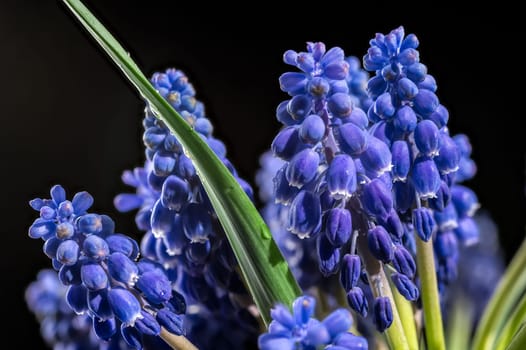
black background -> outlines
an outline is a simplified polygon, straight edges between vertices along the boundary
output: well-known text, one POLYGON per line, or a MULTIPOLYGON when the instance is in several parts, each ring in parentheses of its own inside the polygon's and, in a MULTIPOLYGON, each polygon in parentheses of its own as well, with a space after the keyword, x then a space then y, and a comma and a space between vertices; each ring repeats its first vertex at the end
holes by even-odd
MULTIPOLYGON (((251 181, 258 166, 258 157, 268 146, 280 126, 274 117, 275 106, 287 96, 279 90, 277 78, 288 67, 280 60, 285 49, 304 50, 306 41, 323 41, 329 46, 341 46, 347 53, 362 57, 376 31, 385 33, 400 25, 419 36, 421 59, 438 81, 440 101, 450 110, 450 128, 453 133, 463 132, 470 136, 480 173, 469 184, 478 194, 483 207, 490 212, 498 226, 508 259, 512 256, 524 235, 526 204, 524 194, 524 161, 525 157, 524 122, 524 57, 517 50, 523 50, 524 40, 514 15, 518 11, 501 2, 486 8, 476 7, 463 14, 458 8, 441 9, 431 6, 404 4, 384 6, 370 3, 360 8, 350 3, 345 6, 326 2, 307 6, 299 3, 291 10, 253 3, 235 6, 226 4, 205 16, 205 4, 188 5, 175 1, 136 1, 99 0, 85 2, 128 49, 146 74, 172 66, 183 69, 192 80, 215 126, 215 134, 227 143, 231 160, 245 178, 251 181)), ((143 162, 141 123, 143 104, 135 91, 58 1, 22 1, 0 0, 0 96, 1 222, 0 231, 2 314, 7 326, 2 327, 2 341, 18 348, 43 347, 36 323, 24 307, 23 290, 41 268, 49 266, 49 261, 41 252, 41 242, 27 238, 27 229, 36 215, 26 203, 35 196, 47 197, 49 188, 56 183, 62 184, 70 193, 86 189, 95 196, 94 211, 113 215, 119 231, 135 235, 132 215, 117 214, 112 207, 113 196, 127 188, 120 183, 120 173, 143 162), (22 331, 23 337, 13 337, 15 330, 22 331)))

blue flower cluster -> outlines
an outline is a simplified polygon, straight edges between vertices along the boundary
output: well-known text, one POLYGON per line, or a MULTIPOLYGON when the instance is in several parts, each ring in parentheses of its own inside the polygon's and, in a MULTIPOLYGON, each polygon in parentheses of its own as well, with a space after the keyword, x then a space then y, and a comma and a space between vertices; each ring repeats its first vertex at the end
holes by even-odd
POLYGON ((293 313, 290 312, 288 308, 282 305, 278 305, 271 310, 271 316, 273 320, 270 324, 268 333, 262 334, 259 338, 258 345, 261 350, 299 350, 316 349, 320 348, 338 350, 353 350, 368 349, 368 344, 366 339, 352 334, 349 330, 352 324, 352 318, 350 312, 344 309, 337 309, 320 322, 313 317, 316 304, 315 299, 309 296, 303 296, 296 299, 292 305, 293 313))
MULTIPOLYGON (((37 279, 28 286, 25 293, 25 297, 28 307, 35 315, 41 326, 41 333, 43 338, 47 344, 55 349, 66 349, 68 348, 79 349, 78 344, 82 344, 82 349, 89 350, 103 349, 102 344, 94 333, 91 319, 86 314, 78 315, 70 308, 66 301, 67 287, 62 284, 58 278, 55 270, 42 270, 37 274, 37 279)), ((127 349, 127 346, 122 346, 122 338, 114 337, 109 348, 118 349, 127 349)))
MULTIPOLYGON (((360 69, 356 60, 345 59, 343 50, 337 47, 326 50, 324 43, 308 43, 306 52, 287 51, 284 55, 284 62, 297 68, 301 72, 286 72, 279 78, 281 89, 292 97, 277 106, 277 119, 285 125, 272 142, 272 153, 284 162, 274 176, 274 201, 288 208, 273 211, 281 215, 274 218, 299 238, 310 238, 314 241, 319 269, 325 277, 339 273, 350 307, 363 316, 367 316, 369 303, 359 283, 364 275, 364 260, 373 258, 384 264, 390 264, 395 272, 389 274, 394 285, 407 300, 417 301, 419 294, 415 260, 415 239, 433 240, 437 258, 437 275, 443 287, 454 279, 458 257, 458 242, 470 244, 478 240, 477 227, 471 218, 478 206, 477 198, 472 191, 458 183, 472 177, 477 169, 470 158, 471 148, 465 135, 450 136, 447 126, 449 114, 436 95, 436 82, 419 59, 417 38, 413 34, 406 36, 401 26, 387 35, 377 34, 364 58, 364 67, 375 75, 365 83, 368 75, 360 69)), ((381 332, 392 323, 389 301, 374 282, 370 286, 376 290, 373 316, 377 327, 381 332)), ((312 249, 312 244, 295 244, 295 248, 312 249)), ((311 255, 294 252, 294 257, 311 255)))
POLYGON ((159 336, 162 327, 175 334, 184 334, 181 314, 185 312, 186 306, 183 296, 174 290, 167 274, 171 273, 158 263, 145 259, 138 260, 139 248, 136 242, 126 235, 114 233, 114 222, 107 216, 87 212, 93 202, 93 198, 86 192, 78 192, 71 201, 67 200, 65 190, 57 184, 51 190, 51 199, 35 199, 30 202, 31 207, 40 213, 40 217, 36 219, 29 229, 29 236, 36 239, 41 237, 44 241, 44 253, 52 259, 54 269, 58 271, 58 278, 63 285, 68 286, 66 300, 72 310, 79 314, 87 314, 92 320, 94 334, 100 339, 108 341, 121 336, 129 346, 138 349, 142 348, 143 336, 159 336))
MULTIPOLYGON (((212 322, 222 328, 228 326, 220 313, 235 315, 252 303, 236 269, 237 262, 191 160, 185 154, 182 147, 166 125, 155 117, 148 106, 143 123, 145 129, 143 139, 146 150, 145 166, 136 168, 132 171, 125 171, 122 177, 123 182, 135 188, 137 192, 120 194, 113 200, 116 208, 123 212, 139 209, 136 215, 136 223, 139 229, 146 232, 140 245, 142 255, 170 269, 178 272, 172 280, 180 289, 189 303, 200 311, 191 318, 198 319, 206 314, 210 338, 214 337, 212 322), (225 298, 231 298, 233 302, 225 302, 225 298)), ((226 146, 212 135, 213 129, 211 122, 205 117, 203 104, 195 98, 195 90, 184 74, 177 69, 169 69, 162 73, 155 73, 150 81, 158 91, 207 143, 228 168, 249 196, 253 196, 251 186, 238 176, 235 169, 226 157, 226 146)), ((230 320, 230 325, 237 319, 237 328, 247 330, 246 335, 257 335, 257 327, 245 327, 239 322, 248 322, 235 317, 230 320)), ((190 328, 188 336, 192 340, 194 329, 200 332, 199 341, 207 342, 204 333, 197 328, 190 328)), ((244 337, 236 337, 240 342, 244 337)))

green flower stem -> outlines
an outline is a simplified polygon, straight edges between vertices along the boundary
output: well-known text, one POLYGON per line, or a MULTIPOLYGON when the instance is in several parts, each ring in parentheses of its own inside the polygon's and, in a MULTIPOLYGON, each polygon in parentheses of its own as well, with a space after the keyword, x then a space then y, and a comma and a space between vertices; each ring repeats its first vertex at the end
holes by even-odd
POLYGON ((513 338, 510 344, 506 349, 507 350, 522 350, 526 349, 526 326, 523 325, 517 333, 513 338))
POLYGON ((394 286, 392 282, 390 283, 393 295, 397 310, 398 310, 402 325, 406 335, 409 349, 414 350, 419 350, 417 331, 415 321, 415 317, 413 308, 412 303, 403 297, 394 286))
POLYGON ((384 332, 388 343, 391 350, 409 350, 410 348, 401 321, 391 290, 389 282, 387 279, 383 269, 383 264, 372 256, 369 250, 365 230, 359 230, 361 231, 357 239, 358 251, 364 262, 366 272, 371 285, 371 288, 375 297, 383 296, 389 298, 392 307, 393 317, 393 321, 390 327, 384 332), (373 281, 379 281, 380 291, 373 287, 374 282, 373 281))
POLYGON ((432 240, 426 243, 415 234, 417 250, 417 265, 418 273, 421 283, 421 297, 423 306, 424 320, 424 324, 427 342, 427 348, 430 350, 445 350, 445 344, 442 320, 436 276, 436 273, 432 240))
POLYGON ((62 0, 68 7, 84 27, 104 50, 146 101, 155 115, 163 121, 175 135, 183 147, 186 155, 191 158, 237 259, 244 279, 266 325, 270 322, 270 309, 278 302, 290 306, 295 298, 302 294, 300 289, 271 235, 269 230, 254 205, 226 167, 202 139, 155 89, 130 57, 128 53, 79 0, 62 0))
POLYGON ((504 350, 509 345, 511 340, 526 320, 526 293, 521 299, 518 306, 516 306, 514 311, 508 319, 498 337, 496 343, 496 350, 504 350))
POLYGON ((497 288, 485 309, 482 317, 476 331, 472 348, 474 350, 495 350, 495 341, 505 322, 509 317, 511 310, 516 307, 518 300, 523 294, 526 288, 526 273, 523 272, 526 265, 526 241, 525 239, 506 270, 499 283, 497 288))
POLYGON ((198 350, 198 348, 189 341, 186 337, 182 336, 178 336, 171 333, 166 330, 167 329, 162 328, 161 331, 160 337, 173 349, 178 350, 198 350))
POLYGON ((447 349, 469 349, 469 343, 473 320, 473 311, 470 303, 463 297, 458 297, 455 302, 451 312, 448 318, 447 337, 447 349))

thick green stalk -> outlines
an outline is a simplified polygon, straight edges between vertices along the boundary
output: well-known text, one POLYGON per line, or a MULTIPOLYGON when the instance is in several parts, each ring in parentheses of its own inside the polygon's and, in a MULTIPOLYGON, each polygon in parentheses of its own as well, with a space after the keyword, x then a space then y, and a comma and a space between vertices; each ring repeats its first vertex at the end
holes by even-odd
POLYGON ((162 327, 160 336, 172 349, 179 350, 198 350, 198 348, 194 345, 186 338, 183 336, 179 336, 172 334, 163 328, 162 327))
POLYGON ((526 293, 521 299, 519 303, 511 315, 507 320, 502 330, 498 336, 496 343, 495 350, 504 350, 509 345, 511 340, 520 328, 526 321, 526 293))
POLYGON ((448 318, 447 337, 447 349, 455 350, 456 349, 469 349, 469 345, 473 319, 473 312, 471 304, 463 297, 458 297, 455 301, 451 313, 448 318))
POLYGON ((270 322, 270 309, 279 302, 290 306, 301 291, 271 235, 269 230, 254 205, 229 171, 221 161, 192 128, 153 87, 129 55, 116 40, 79 0, 63 0, 84 27, 104 50, 147 102, 155 115, 163 121, 176 136, 183 147, 186 155, 191 158, 237 259, 244 279, 266 325, 270 322))
POLYGON ((521 246, 510 263, 500 281, 497 288, 485 309, 482 318, 476 330, 472 350, 495 350, 495 341, 511 311, 516 305, 519 299, 525 291, 526 287, 526 273, 523 272, 526 265, 526 240, 524 240, 521 246))
POLYGON ((396 289, 391 282, 391 287, 396 307, 399 313, 401 322, 406 336, 409 347, 409 349, 414 350, 419 350, 417 330, 416 328, 414 311, 411 302, 404 298, 396 289))
POLYGON ((442 320, 437 282, 433 248, 432 241, 425 242, 416 235, 415 239, 417 248, 417 267, 421 285, 421 296, 423 307, 425 334, 426 332, 427 348, 430 350, 445 350, 445 344, 442 320))
POLYGON ((364 262, 366 272, 375 298, 380 296, 389 298, 392 307, 393 315, 393 321, 390 327, 384 332, 391 350, 409 350, 410 348, 405 333, 390 286, 383 269, 382 263, 372 256, 367 245, 367 239, 365 234, 360 233, 357 240, 358 250, 364 262), (380 290, 372 286, 374 281, 378 281, 377 285, 380 286, 380 290))
POLYGON ((507 350, 522 350, 526 349, 526 326, 523 325, 517 333, 513 338, 510 344, 506 349, 507 350))

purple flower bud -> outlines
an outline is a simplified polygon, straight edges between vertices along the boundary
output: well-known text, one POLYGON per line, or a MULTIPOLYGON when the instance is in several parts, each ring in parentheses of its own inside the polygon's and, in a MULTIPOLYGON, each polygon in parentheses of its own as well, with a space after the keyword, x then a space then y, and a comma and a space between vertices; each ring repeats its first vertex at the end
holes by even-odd
POLYGON ((123 212, 128 212, 140 208, 144 202, 143 198, 135 194, 127 193, 122 193, 117 195, 114 199, 114 205, 118 211, 123 212))
POLYGON ((141 333, 145 335, 152 336, 158 336, 161 331, 161 327, 154 317, 149 313, 143 310, 141 312, 141 317, 136 320, 134 327, 141 333))
POLYGON ((435 111, 428 116, 427 119, 435 123, 438 128, 440 129, 446 126, 449 119, 449 113, 447 109, 442 105, 440 104, 435 111))
POLYGON ((475 221, 470 217, 464 217, 458 221, 458 227, 454 231, 457 236, 458 240, 465 246, 469 246, 474 244, 479 241, 479 230, 477 225, 475 221))
POLYGON ((115 252, 110 255, 107 260, 108 271, 111 277, 117 281, 125 284, 130 287, 134 285, 138 278, 138 269, 135 263, 132 261, 125 255, 119 252, 115 252))
POLYGON ((401 132, 406 133, 410 133, 414 131, 417 125, 417 117, 413 109, 409 106, 403 106, 397 110, 396 115, 393 121, 393 126, 401 132))
POLYGON ((311 149, 305 149, 294 156, 291 160, 287 167, 286 172, 286 177, 290 185, 296 187, 300 188, 307 183, 311 181, 315 178, 319 164, 320 160, 318 153, 311 149))
POLYGON ((476 194, 470 189, 464 186, 458 185, 454 185, 451 189, 452 202, 454 205, 456 210, 459 217, 468 216, 470 217, 474 215, 476 211, 480 206, 476 194))
POLYGON ((348 242, 351 236, 352 232, 352 224, 351 213, 346 209, 337 208, 333 208, 326 213, 325 232, 329 241, 333 246, 338 247, 342 246, 348 242))
POLYGON ((418 83, 419 90, 420 89, 425 89, 429 90, 433 92, 436 92, 437 88, 437 84, 436 81, 432 75, 427 74, 424 79, 424 80, 418 83))
POLYGON ((95 316, 101 320, 105 320, 113 318, 113 312, 107 296, 107 290, 102 290, 100 291, 88 291, 87 297, 88 305, 90 312, 95 316))
POLYGON ((373 105, 374 111, 376 115, 380 116, 380 118, 384 119, 388 119, 393 116, 395 112, 395 108, 392 101, 391 94, 387 92, 385 92, 379 96, 373 105))
POLYGON ((171 231, 173 227, 173 219, 175 212, 171 210, 163 205, 161 199, 158 199, 155 203, 152 210, 150 220, 151 230, 155 237, 157 238, 165 236, 167 232, 171 231))
POLYGON ((163 272, 159 270, 151 270, 153 271, 148 271, 141 274, 136 284, 136 286, 144 295, 147 300, 155 304, 160 304, 165 302, 169 300, 172 296, 172 292, 171 283, 163 272))
POLYGON ((73 240, 65 240, 58 246, 56 254, 56 259, 61 263, 69 266, 74 265, 78 261, 79 253, 80 249, 77 242, 73 240))
POLYGON ((399 244, 395 244, 394 249, 394 256, 392 261, 393 265, 398 272, 403 274, 409 277, 409 278, 413 278, 416 272, 416 264, 412 256, 407 249, 403 246, 399 244))
POLYGON ((187 203, 190 196, 190 187, 186 181, 174 175, 172 175, 167 177, 162 187, 161 198, 161 202, 164 208, 175 210, 179 211, 182 206, 187 203))
POLYGON ((175 168, 176 160, 173 153, 169 152, 171 153, 161 151, 157 151, 154 155, 152 160, 153 166, 153 172, 158 176, 162 177, 170 175, 175 168))
POLYGON ((88 192, 84 191, 83 192, 79 192, 75 194, 73 198, 72 203, 74 210, 74 212, 78 215, 82 215, 92 206, 93 202, 93 198, 88 192))
POLYGON ((287 110, 294 120, 301 121, 310 114, 312 107, 312 99, 307 95, 297 95, 292 98, 287 105, 287 110))
POLYGON ((207 210, 202 204, 194 203, 190 203, 183 209, 181 213, 183 230, 187 238, 192 242, 205 242, 212 233, 212 224, 210 215, 207 210))
POLYGON ((444 259, 448 257, 452 257, 458 254, 458 241, 456 236, 453 231, 446 231, 444 232, 440 232, 436 237, 434 244, 436 254, 439 258, 444 259))
POLYGON ((430 239, 433 234, 437 229, 437 225, 433 217, 432 211, 425 207, 421 207, 413 210, 412 217, 412 222, 415 230, 417 234, 422 240, 426 242, 430 239))
POLYGON ((296 342, 291 338, 287 337, 287 335, 282 333, 266 333, 259 336, 258 341, 258 349, 263 350, 274 350, 278 349, 289 350, 294 350, 296 346, 296 342))
POLYGON ((319 197, 315 193, 303 190, 298 193, 290 207, 289 215, 288 230, 302 238, 317 234, 321 227, 321 209, 319 197))
POLYGON ((78 285, 69 285, 66 296, 66 300, 68 304, 73 311, 78 314, 82 314, 88 310, 87 299, 87 294, 88 292, 85 286, 80 284, 78 285))
POLYGON ((298 56, 298 53, 292 50, 288 50, 284 53, 283 57, 283 61, 287 64, 291 65, 295 65, 296 64, 296 60, 298 56))
POLYGON ((349 66, 347 62, 345 61, 338 61, 329 64, 325 66, 324 70, 324 74, 330 79, 337 80, 342 80, 346 78, 348 74, 349 70, 349 66))
POLYGON ((96 318, 98 317, 92 317, 92 323, 93 329, 98 338, 109 341, 117 331, 117 325, 115 319, 111 318, 103 320, 96 318))
POLYGON ((339 154, 331 162, 327 171, 326 176, 327 187, 331 195, 336 198, 343 198, 350 197, 356 190, 357 185, 356 172, 354 161, 350 156, 343 154, 339 154))
MULTIPOLYGON (((367 85, 367 89, 370 94, 372 98, 375 98, 387 90, 387 83, 383 78, 382 76, 375 76, 368 81, 367 85)), ((366 63, 364 62, 365 63, 365 67, 367 67, 366 63)), ((373 121, 374 123, 374 120, 370 120, 373 121)))
POLYGON ((322 140, 325 134, 326 129, 325 124, 321 118, 317 114, 312 114, 307 117, 303 122, 299 130, 299 135, 302 141, 306 143, 312 144, 316 144, 322 140))
POLYGON ((452 137, 453 140, 456 144, 459 150, 462 157, 470 157, 472 152, 472 146, 470 142, 468 137, 464 134, 458 134, 452 137))
POLYGON ((394 205, 400 213, 404 213, 408 211, 412 207, 415 197, 415 191, 413 186, 411 182, 395 182, 393 185, 394 205))
POLYGON ((391 279, 399 292, 405 298, 410 301, 416 301, 419 297, 419 290, 417 286, 404 274, 396 273, 391 274, 391 279))
POLYGON ((315 308, 316 304, 316 300, 312 297, 308 296, 302 296, 294 300, 292 307, 294 317, 296 325, 306 325, 314 313, 315 308))
POLYGON ((66 200, 66 193, 63 187, 59 185, 56 185, 51 188, 50 192, 52 199, 56 206, 60 206, 58 205, 66 200))
POLYGON ((162 239, 166 248, 167 254, 172 256, 174 255, 178 255, 182 254, 184 248, 189 242, 187 238, 184 233, 184 230, 182 226, 182 220, 180 215, 176 215, 174 219, 174 225, 173 230, 167 233, 162 239))
POLYGON ((366 317, 368 312, 368 303, 362 289, 358 287, 353 287, 347 294, 347 300, 350 307, 359 314, 363 317, 366 317))
POLYGON ((340 254, 340 249, 331 245, 329 241, 325 235, 320 235, 317 240, 317 249, 320 271, 324 276, 328 276, 336 273, 339 267, 341 257, 340 254))
POLYGON ((275 199, 276 203, 279 203, 285 205, 289 205, 293 200, 299 192, 298 188, 290 185, 286 177, 287 164, 285 164, 276 174, 273 180, 274 184, 275 199))
MULTIPOLYGON (((418 83, 422 82, 425 78, 427 74, 427 67, 423 64, 419 63, 415 63, 411 65, 406 67, 406 73, 407 77, 413 81, 413 82, 418 83)), ((424 91, 425 90, 420 90, 420 92, 424 91)))
POLYGON ((383 333, 392 323, 393 319, 392 308, 388 297, 379 297, 375 299, 373 307, 374 318, 374 322, 378 331, 383 333))
POLYGON ((99 233, 102 229, 102 219, 100 215, 94 214, 87 214, 80 217, 77 222, 79 231, 85 234, 94 234, 99 233))
POLYGON ((376 226, 368 231, 367 240, 368 238, 368 246, 371 253, 375 258, 385 263, 389 262, 393 259, 394 255, 393 248, 393 243, 389 235, 385 229, 381 226, 376 226))
POLYGON ((333 348, 329 347, 329 349, 337 350, 341 350, 345 349, 350 350, 365 350, 369 348, 368 343, 366 339, 362 337, 354 335, 348 332, 340 334, 335 340, 333 348), (336 348, 340 347, 343 349, 336 348))
POLYGON ((301 141, 299 136, 299 132, 297 128, 292 126, 282 129, 274 139, 272 143, 271 148, 275 156, 279 157, 284 160, 288 161, 299 151, 305 147, 301 141))
POLYGON ((183 154, 180 154, 177 161, 176 170, 177 174, 182 178, 188 180, 186 181, 191 181, 196 175, 196 171, 194 166, 190 158, 189 158, 183 154))
MULTIPOLYGON (((333 93, 337 92, 325 78, 319 77, 313 77, 309 82, 307 86, 307 90, 311 95, 320 98, 318 97, 323 97, 327 95, 330 89, 332 94, 333 93)), ((346 89, 347 87, 344 81, 343 82, 346 89)), ((333 83, 335 82, 334 80, 333 83)))
POLYGON ((185 333, 183 326, 183 318, 179 315, 178 315, 171 311, 167 308, 161 308, 157 313, 156 318, 159 324, 171 333, 178 335, 184 335, 185 333))
POLYGON ((385 221, 393 208, 393 200, 391 192, 383 181, 379 179, 374 179, 363 186, 362 204, 367 214, 385 221))
POLYGON ((305 74, 297 72, 286 72, 279 77, 279 82, 281 90, 288 93, 289 95, 293 96, 297 94, 305 92, 305 88, 307 81, 305 74))
POLYGON ((82 264, 79 262, 73 265, 65 265, 57 266, 56 263, 60 264, 56 259, 51 260, 55 269, 60 271, 59 272, 58 276, 63 285, 77 285, 82 283, 81 276, 81 268, 82 264))
POLYGON ((382 225, 395 241, 400 241, 404 234, 404 230, 400 218, 395 209, 392 209, 388 216, 386 220, 379 220, 379 223, 382 225))
POLYGON ((392 143, 391 147, 392 159, 393 166, 392 171, 394 181, 405 181, 408 175, 411 164, 411 157, 409 147, 406 141, 399 140, 392 143))
POLYGON ((369 140, 367 149, 360 155, 360 159, 365 169, 370 172, 379 175, 383 174, 385 172, 390 170, 392 166, 391 162, 392 158, 391 153, 388 146, 384 142, 373 136, 368 139, 369 140))
POLYGON ((82 282, 89 290, 94 291, 104 289, 108 287, 108 277, 105 270, 97 263, 84 263, 80 269, 82 282))
POLYGON ((351 98, 349 94, 341 93, 335 93, 329 98, 328 103, 328 108, 334 117, 339 118, 345 118, 351 115, 353 108, 353 104, 351 98))
POLYGON ((282 305, 277 305, 277 306, 271 309, 270 313, 273 320, 279 323, 286 328, 290 330, 291 330, 295 327, 296 323, 295 319, 287 308, 282 305))
POLYGON ((314 70, 315 66, 315 61, 311 54, 304 52, 300 52, 296 57, 296 64, 299 69, 305 72, 311 72, 314 70))
POLYGON ((129 237, 125 235, 119 234, 114 234, 107 237, 106 241, 108 244, 111 253, 119 252, 125 255, 131 259, 137 259, 139 252, 139 248, 137 242, 129 237))
POLYGON ((84 240, 83 245, 83 252, 86 256, 95 260, 100 261, 106 258, 110 254, 110 250, 107 242, 103 239, 95 235, 90 235, 84 240))
POLYGON ((352 112, 348 117, 344 119, 344 123, 351 123, 357 126, 363 130, 365 130, 369 124, 369 120, 366 114, 361 108, 355 107, 352 112))
POLYGON ((121 333, 122 337, 129 346, 134 349, 138 349, 140 350, 143 348, 142 343, 142 336, 140 332, 135 328, 127 325, 123 323, 122 325, 121 323, 121 333))
POLYGON ((155 149, 164 142, 165 138, 166 138, 166 134, 165 130, 162 129, 157 127, 150 127, 144 132, 143 137, 143 142, 147 148, 151 149, 155 149))
POLYGON ((435 112, 439 105, 439 101, 436 95, 432 92, 428 90, 421 89, 417 95, 414 100, 414 108, 416 112, 424 117, 428 117, 434 112, 435 112))
POLYGON ((349 311, 343 308, 339 308, 328 315, 322 322, 329 332, 331 338, 334 338, 341 333, 346 332, 349 330, 352 324, 352 317, 349 311))
POLYGON ((34 239, 41 238, 45 239, 55 234, 57 226, 53 221, 49 221, 38 218, 33 223, 30 227, 28 232, 29 236, 34 239))
POLYGON ((446 205, 442 211, 434 211, 434 218, 438 226, 441 231, 446 231, 454 229, 458 226, 458 217, 457 212, 452 202, 446 205))
POLYGON ((428 205, 429 203, 430 208, 436 211, 443 211, 445 207, 449 204, 451 197, 450 189, 448 185, 445 181, 441 181, 441 184, 439 189, 436 195, 436 198, 432 198, 428 200, 428 205))
POLYGON ((346 123, 337 128, 336 138, 341 150, 351 156, 357 156, 364 152, 367 147, 369 138, 370 138, 367 132, 363 129, 353 123, 346 123))
POLYGON ((441 184, 440 176, 437 168, 435 164, 431 158, 425 157, 419 157, 414 161, 413 168, 413 172, 411 177, 413 185, 417 193, 421 199, 427 199, 436 197, 436 194, 440 188, 441 184))
POLYGON ((343 256, 342 269, 340 276, 341 283, 345 291, 349 291, 353 288, 356 287, 361 274, 361 261, 359 256, 355 254, 347 254, 343 256))
POLYGON ((419 62, 419 52, 413 48, 410 47, 400 51, 398 55, 398 59, 401 64, 405 66, 409 66, 415 63, 419 62))
POLYGON ((416 128, 414 132, 414 137, 416 145, 421 154, 429 157, 433 157, 437 155, 439 150, 439 131, 435 123, 429 120, 423 120, 417 124, 416 128))
POLYGON ((125 289, 119 288, 113 288, 109 289, 107 294, 108 300, 115 315, 124 325, 133 325, 137 318, 141 317, 141 306, 139 302, 135 296, 129 291, 125 289))

